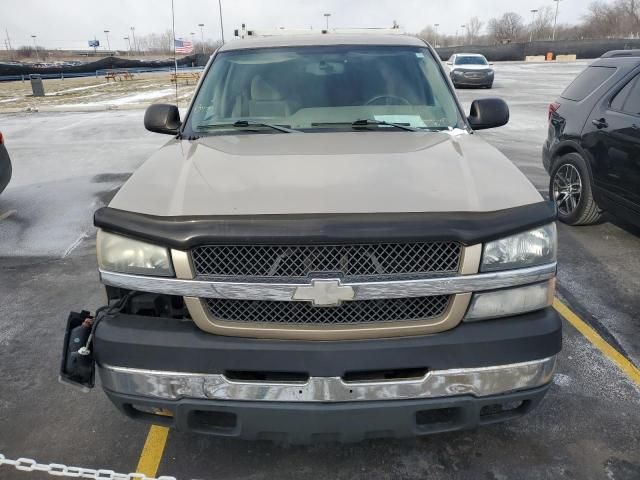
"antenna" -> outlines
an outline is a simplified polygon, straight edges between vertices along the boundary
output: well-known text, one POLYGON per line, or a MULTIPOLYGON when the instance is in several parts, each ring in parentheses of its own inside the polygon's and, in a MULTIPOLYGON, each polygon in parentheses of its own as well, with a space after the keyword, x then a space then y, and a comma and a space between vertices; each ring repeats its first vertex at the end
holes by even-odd
POLYGON ((175 25, 174 1, 175 0, 171 0, 172 18, 172 30, 173 54, 174 64, 175 84, 175 88, 176 106, 178 106, 178 86, 177 69, 176 48, 175 25))

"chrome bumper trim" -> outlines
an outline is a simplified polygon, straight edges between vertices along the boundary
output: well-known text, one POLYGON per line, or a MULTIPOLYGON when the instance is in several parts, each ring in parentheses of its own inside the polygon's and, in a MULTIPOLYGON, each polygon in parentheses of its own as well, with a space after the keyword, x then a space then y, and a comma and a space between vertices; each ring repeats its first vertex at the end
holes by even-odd
MULTIPOLYGON (((450 277, 437 277, 414 280, 407 280, 372 282, 345 282, 340 285, 351 287, 354 292, 353 300, 361 300, 412 297, 435 295, 448 295, 505 288, 539 282, 553 278, 556 273, 556 263, 526 268, 450 277)), ((311 285, 311 283, 267 283, 227 282, 154 277, 113 272, 100 269, 100 280, 106 285, 139 291, 189 297, 258 300, 292 301, 297 288, 311 285)))
POLYGON ((107 391, 123 394, 174 400, 185 398, 219 400, 301 402, 342 402, 431 398, 464 395, 480 397, 539 387, 551 381, 555 370, 556 356, 541 360, 498 366, 431 371, 421 378, 396 381, 345 382, 339 377, 311 377, 305 382, 242 382, 230 380, 220 374, 198 374, 135 369, 102 365, 99 370, 103 386, 107 391))

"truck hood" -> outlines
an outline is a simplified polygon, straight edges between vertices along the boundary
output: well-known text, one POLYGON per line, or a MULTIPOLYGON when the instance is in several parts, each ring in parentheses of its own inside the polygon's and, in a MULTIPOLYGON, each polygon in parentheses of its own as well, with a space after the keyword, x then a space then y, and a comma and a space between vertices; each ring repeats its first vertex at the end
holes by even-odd
POLYGON ((460 131, 439 133, 371 132, 224 135, 204 137, 195 141, 171 140, 136 171, 110 203, 112 208, 158 216, 238 215, 328 213, 459 212, 488 212, 539 202, 543 199, 530 182, 507 158, 477 135, 460 131))

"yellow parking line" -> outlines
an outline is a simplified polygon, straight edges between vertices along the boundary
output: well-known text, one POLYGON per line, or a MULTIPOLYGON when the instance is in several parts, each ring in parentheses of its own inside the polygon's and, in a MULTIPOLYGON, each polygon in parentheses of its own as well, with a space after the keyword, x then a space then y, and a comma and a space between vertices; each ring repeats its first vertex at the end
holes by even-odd
POLYGON ((566 305, 556 298, 554 301, 553 306, 559 314, 563 317, 609 359, 617 365, 631 380, 640 386, 640 370, 630 361, 616 349, 604 340, 596 331, 577 315, 566 305))
POLYGON ((18 212, 14 208, 13 210, 9 210, 1 214, 0 215, 0 221, 4 220, 8 218, 12 215, 18 212))
POLYGON ((155 477, 162 458, 169 430, 167 427, 152 425, 149 430, 144 446, 140 455, 139 461, 136 469, 136 473, 141 473, 148 477, 155 477))

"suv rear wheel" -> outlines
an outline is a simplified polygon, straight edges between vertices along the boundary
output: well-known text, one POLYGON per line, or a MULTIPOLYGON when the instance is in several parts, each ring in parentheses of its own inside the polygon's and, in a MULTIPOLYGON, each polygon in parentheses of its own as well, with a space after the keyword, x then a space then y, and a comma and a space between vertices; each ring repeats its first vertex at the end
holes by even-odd
POLYGON ((561 221, 570 225, 588 225, 596 223, 602 218, 602 211, 593 198, 590 175, 585 161, 578 153, 571 153, 561 157, 556 163, 551 172, 549 191, 550 198, 555 201, 558 211, 558 216, 561 221))

